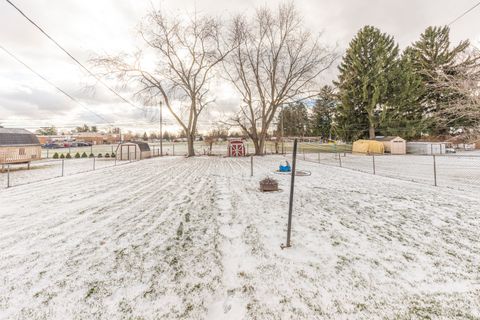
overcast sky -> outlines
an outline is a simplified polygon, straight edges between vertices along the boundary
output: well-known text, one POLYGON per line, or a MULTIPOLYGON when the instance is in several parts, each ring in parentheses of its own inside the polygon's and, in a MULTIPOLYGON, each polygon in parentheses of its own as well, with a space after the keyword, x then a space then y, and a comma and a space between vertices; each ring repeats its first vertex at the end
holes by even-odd
MULTIPOLYGON (((155 115, 147 115, 123 102, 100 86, 90 87, 91 79, 62 52, 4 0, 0 0, 0 44, 54 83, 84 103, 92 112, 76 104, 59 93, 0 49, 0 124, 6 127, 22 127, 33 129, 41 126, 54 125, 61 128, 70 128, 83 123, 104 127, 105 119, 110 123, 128 129, 140 131, 156 129, 157 125, 151 122, 155 115)), ((226 19, 239 12, 249 14, 259 5, 277 6, 279 1, 247 1, 203 0, 192 1, 184 0, 151 1, 135 0, 11 0, 83 63, 87 63, 88 59, 97 54, 127 52, 139 44, 135 28, 153 4, 173 14, 184 14, 195 10, 214 14, 226 19)), ((299 0, 294 2, 304 19, 306 27, 315 32, 321 33, 325 44, 336 46, 341 54, 360 27, 367 24, 373 25, 394 36, 402 48, 416 40, 421 32, 429 25, 445 25, 475 4, 477 0, 299 0)), ((205 130, 214 121, 228 116, 238 104, 231 89, 225 83, 220 83, 216 92, 216 105, 212 105, 199 122, 201 130, 205 130)), ((454 43, 469 38, 474 45, 480 46, 480 6, 452 25, 451 36, 454 43)), ((336 66, 324 75, 322 82, 330 82, 336 71, 336 66)), ((171 116, 166 115, 166 126, 172 130, 177 129, 171 116)), ((130 98, 128 91, 121 93, 130 98)))

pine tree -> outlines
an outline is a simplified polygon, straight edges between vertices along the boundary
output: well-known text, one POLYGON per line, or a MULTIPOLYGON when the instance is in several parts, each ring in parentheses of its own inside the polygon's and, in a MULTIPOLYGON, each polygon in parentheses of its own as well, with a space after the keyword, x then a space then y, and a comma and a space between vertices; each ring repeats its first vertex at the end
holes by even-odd
POLYGON ((461 41, 457 46, 451 47, 450 37, 449 36, 450 30, 448 26, 442 27, 429 27, 421 34, 420 39, 413 44, 410 50, 415 68, 421 76, 426 89, 421 98, 424 116, 428 121, 429 134, 448 134, 451 129, 467 125, 469 121, 468 117, 462 117, 459 119, 453 115, 453 119, 444 119, 443 115, 448 113, 449 106, 458 104, 459 100, 467 98, 454 88, 456 86, 450 86, 442 80, 448 77, 453 83, 458 82, 454 79, 462 76, 465 70, 478 64, 478 58, 470 57, 467 52, 470 46, 469 40, 461 41))
POLYGON ((399 51, 398 46, 392 37, 371 26, 364 26, 357 34, 351 42, 339 67, 340 74, 337 83, 341 105, 338 109, 338 132, 347 140, 366 135, 367 129, 369 138, 375 138, 376 130, 380 124, 380 117, 382 109, 386 106, 390 98, 395 68, 397 67, 399 51))
POLYGON ((332 139, 333 123, 334 117, 336 109, 338 105, 338 99, 336 95, 332 86, 326 85, 320 90, 320 93, 315 102, 315 104, 311 118, 310 125, 313 135, 320 136, 324 139, 332 139))
POLYGON ((395 77, 396 81, 393 82, 389 104, 383 111, 380 131, 384 135, 396 135, 407 139, 418 138, 426 129, 426 123, 423 116, 423 112, 421 103, 421 99, 425 91, 425 87, 422 78, 413 65, 411 49, 407 49, 402 55, 395 71, 395 77))
POLYGON ((306 106, 302 103, 296 103, 283 108, 280 112, 278 118, 277 130, 280 132, 282 128, 281 127, 283 122, 283 132, 284 136, 305 136, 309 131, 309 121, 308 112, 306 106))

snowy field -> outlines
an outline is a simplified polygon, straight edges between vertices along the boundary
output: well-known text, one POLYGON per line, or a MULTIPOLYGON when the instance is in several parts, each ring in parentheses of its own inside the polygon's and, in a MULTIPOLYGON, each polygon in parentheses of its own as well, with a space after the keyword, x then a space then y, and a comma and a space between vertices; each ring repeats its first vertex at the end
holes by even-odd
POLYGON ((208 158, 157 158, 8 189, 0 189, 0 319, 480 319, 480 200, 478 190, 459 190, 394 179, 303 161, 299 162, 300 168, 313 172, 310 177, 297 177, 293 221, 292 248, 281 250, 280 245, 285 242, 288 200, 289 176, 271 174, 283 157, 255 158, 254 178, 250 178, 250 159, 208 158), (259 179, 267 175, 279 179, 281 192, 265 194, 257 190, 259 179))
MULTIPOLYGON (((32 162, 29 171, 26 164, 11 165, 9 186, 15 186, 47 180, 61 177, 63 171, 63 176, 75 175, 81 173, 127 163, 129 161, 121 161, 109 158, 96 158, 95 160, 92 158, 82 158, 78 159, 64 159, 62 171, 62 159, 46 159, 32 162)), ((0 188, 7 188, 7 170, 6 168, 3 173, 0 171, 0 188)), ((83 177, 78 177, 79 179, 83 179, 83 177)), ((92 181, 88 183, 94 183, 92 181)))

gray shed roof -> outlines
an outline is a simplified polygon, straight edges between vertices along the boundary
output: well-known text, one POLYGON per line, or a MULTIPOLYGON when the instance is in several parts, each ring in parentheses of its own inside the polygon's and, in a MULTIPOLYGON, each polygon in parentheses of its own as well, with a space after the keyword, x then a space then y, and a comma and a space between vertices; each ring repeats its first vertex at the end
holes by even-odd
POLYGON ((398 136, 386 136, 384 137, 378 137, 374 140, 379 141, 391 141, 397 138, 399 138, 403 140, 404 140, 404 139, 398 136))
POLYGON ((11 146, 34 145, 40 145, 38 138, 32 133, 24 129, 0 128, 0 146, 11 146))
POLYGON ((150 147, 149 147, 148 143, 139 141, 134 141, 133 143, 137 144, 139 147, 140 151, 150 151, 150 147))
POLYGON ((141 152, 146 151, 151 151, 148 143, 140 141, 132 141, 130 142, 126 142, 118 144, 121 145, 127 145, 125 146, 131 145, 129 146, 137 145, 139 148, 141 152))

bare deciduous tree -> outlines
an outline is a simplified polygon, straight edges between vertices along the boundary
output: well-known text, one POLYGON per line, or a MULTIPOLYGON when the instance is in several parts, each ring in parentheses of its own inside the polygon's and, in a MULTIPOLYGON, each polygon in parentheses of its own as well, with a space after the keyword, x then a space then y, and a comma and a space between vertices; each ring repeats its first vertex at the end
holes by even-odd
POLYGON ((145 48, 134 55, 103 56, 92 60, 95 65, 102 68, 105 76, 114 75, 126 85, 133 85, 138 89, 136 96, 140 98, 146 103, 154 104, 162 101, 181 127, 186 132, 188 145, 188 156, 195 156, 194 145, 198 119, 205 107, 213 101, 209 88, 210 81, 215 76, 214 69, 218 63, 222 61, 230 51, 222 48, 221 31, 221 23, 216 19, 208 16, 195 14, 187 19, 181 19, 164 15, 161 11, 152 11, 147 16, 140 28, 139 33, 145 44, 145 48), (179 104, 181 111, 174 107, 179 104))
POLYGON ((445 72, 442 70, 435 70, 433 76, 434 82, 429 86, 444 93, 445 100, 443 106, 430 115, 433 119, 447 127, 467 129, 479 129, 480 125, 480 54, 478 50, 474 50, 471 54, 467 55, 463 59, 469 63, 459 63, 453 72, 445 72))
POLYGON ((279 6, 276 12, 266 8, 257 9, 253 18, 249 19, 243 16, 238 16, 234 18, 229 34, 230 46, 234 48, 223 64, 228 78, 233 84, 242 97, 242 102, 239 113, 233 120, 253 141, 256 154, 263 154, 264 145, 268 130, 277 111, 278 107, 285 103, 312 96, 317 93, 313 90, 319 75, 324 71, 329 68, 335 59, 333 52, 320 44, 319 39, 304 29, 302 25, 302 19, 297 12, 293 4, 279 6))
POLYGON ((208 134, 204 136, 204 143, 208 146, 209 150, 209 154, 212 154, 213 145, 218 142, 218 141, 227 139, 229 134, 229 127, 222 123, 217 123, 208 133, 208 134))

